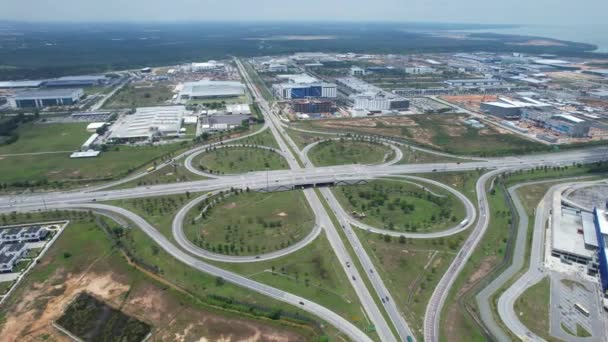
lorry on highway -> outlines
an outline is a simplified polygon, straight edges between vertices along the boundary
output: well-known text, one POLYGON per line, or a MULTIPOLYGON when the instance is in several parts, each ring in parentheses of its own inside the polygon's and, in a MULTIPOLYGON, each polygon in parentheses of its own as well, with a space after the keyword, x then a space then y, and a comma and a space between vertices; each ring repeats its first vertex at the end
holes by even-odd
POLYGON ((465 226, 468 224, 469 221, 470 220, 467 219, 463 220, 460 224, 460 226, 464 227, 465 226))
POLYGON ((147 172, 151 172, 155 170, 157 168, 154 166, 149 166, 151 167, 147 168, 146 172, 147 170, 147 172))

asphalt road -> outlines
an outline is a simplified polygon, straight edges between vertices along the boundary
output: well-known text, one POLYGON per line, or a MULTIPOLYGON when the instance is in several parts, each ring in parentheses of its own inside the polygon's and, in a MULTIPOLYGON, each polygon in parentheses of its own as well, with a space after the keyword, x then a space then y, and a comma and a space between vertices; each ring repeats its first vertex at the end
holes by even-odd
POLYGON ((482 238, 488 226, 490 217, 486 190, 487 182, 498 174, 507 171, 503 169, 499 169, 483 174, 476 183, 476 191, 478 200, 479 214, 479 218, 473 230, 435 288, 426 309, 424 323, 424 333, 425 341, 439 341, 440 332, 439 332, 441 313, 446 300, 454 282, 477 245, 482 238))

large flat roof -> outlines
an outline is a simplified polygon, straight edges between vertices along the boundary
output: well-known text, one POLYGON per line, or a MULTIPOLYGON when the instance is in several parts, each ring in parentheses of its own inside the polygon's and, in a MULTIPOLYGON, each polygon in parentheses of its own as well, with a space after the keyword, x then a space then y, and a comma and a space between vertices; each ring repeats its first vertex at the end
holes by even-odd
POLYGON ((33 88, 40 87, 44 81, 42 80, 33 80, 29 81, 8 81, 0 82, 0 88, 33 88))
POLYGON ((581 214, 575 210, 568 208, 563 208, 560 203, 558 211, 555 205, 553 209, 553 221, 551 234, 552 242, 552 248, 555 250, 587 258, 593 258, 594 252, 585 247, 585 241, 582 232, 584 232, 582 218, 581 214))
POLYGON ((185 113, 185 106, 160 106, 158 107, 145 107, 137 108, 134 114, 122 116, 116 122, 110 129, 110 139, 147 138, 155 134, 166 135, 178 134, 181 127, 182 119, 185 113))
POLYGON ((15 97, 17 99, 42 98, 62 98, 76 96, 78 92, 82 92, 82 89, 70 88, 66 89, 34 89, 24 90, 16 94, 15 97))
POLYGON ((592 214, 585 212, 581 213, 582 218, 582 222, 584 234, 584 240, 585 244, 598 248, 598 243, 597 236, 595 228, 594 218, 592 214))
POLYGON ((244 85, 237 81, 220 81, 202 80, 200 81, 184 83, 180 95, 187 95, 190 97, 202 97, 225 96, 239 96, 244 94, 245 89, 244 85))
POLYGON ((284 79, 286 79, 293 83, 316 83, 320 81, 316 78, 307 74, 303 73, 301 74, 289 74, 277 75, 277 78, 284 79))

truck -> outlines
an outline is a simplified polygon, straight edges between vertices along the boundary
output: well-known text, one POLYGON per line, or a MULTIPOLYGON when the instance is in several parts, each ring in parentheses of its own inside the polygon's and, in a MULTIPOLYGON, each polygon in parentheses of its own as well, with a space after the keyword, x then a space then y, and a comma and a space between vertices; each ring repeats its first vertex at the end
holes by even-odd
POLYGON ((147 172, 151 172, 155 170, 157 168, 154 166, 149 166, 151 167, 147 168, 146 172, 147 170, 147 172))
POLYGON ((468 221, 470 220, 466 219, 462 221, 461 220, 460 226, 464 227, 465 226, 470 222, 468 221))

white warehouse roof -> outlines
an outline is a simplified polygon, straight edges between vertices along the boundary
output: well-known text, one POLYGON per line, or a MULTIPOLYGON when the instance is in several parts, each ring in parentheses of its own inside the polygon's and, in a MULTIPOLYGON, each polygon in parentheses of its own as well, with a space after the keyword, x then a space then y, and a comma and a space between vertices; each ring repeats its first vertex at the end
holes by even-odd
POLYGON ((184 83, 179 97, 216 97, 239 96, 244 94, 245 90, 244 85, 236 81, 222 81, 200 80, 202 81, 184 83))
POLYGON ((147 138, 155 135, 166 136, 177 135, 181 127, 183 117, 186 111, 184 106, 161 106, 157 107, 148 107, 138 108, 134 114, 121 116, 113 126, 109 138, 112 139, 147 138))

